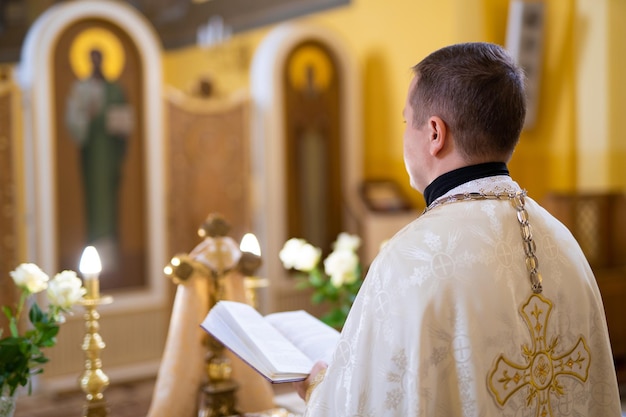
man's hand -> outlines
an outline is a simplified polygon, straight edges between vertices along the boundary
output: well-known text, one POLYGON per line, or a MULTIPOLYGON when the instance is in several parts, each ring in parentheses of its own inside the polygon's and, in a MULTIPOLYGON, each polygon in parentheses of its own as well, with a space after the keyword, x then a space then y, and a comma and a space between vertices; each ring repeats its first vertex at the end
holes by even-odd
MULTIPOLYGON (((317 379, 316 378, 321 371, 324 371, 320 377, 323 377, 323 373, 325 373, 325 371, 328 366, 325 362, 321 361, 317 361, 314 365, 309 375, 305 380, 292 383, 297 392, 300 397, 306 401, 308 400, 307 395, 307 391, 312 390, 315 386, 321 382, 321 378, 317 379)), ((308 394, 310 395, 310 391, 308 394)))

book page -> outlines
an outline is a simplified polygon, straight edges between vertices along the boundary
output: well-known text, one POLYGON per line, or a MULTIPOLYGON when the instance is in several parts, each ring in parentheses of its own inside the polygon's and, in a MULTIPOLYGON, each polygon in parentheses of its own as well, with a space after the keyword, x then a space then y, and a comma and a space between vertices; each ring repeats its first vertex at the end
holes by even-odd
POLYGON ((246 304, 230 301, 219 301, 211 310, 202 324, 202 327, 254 368, 273 381, 277 375, 284 374, 292 378, 296 375, 307 376, 313 364, 310 359, 301 352, 279 332, 274 328, 252 307, 246 304))
POLYGON ((340 334, 337 330, 327 325, 315 317, 303 310, 280 312, 266 315, 264 319, 268 322, 288 339, 313 362, 321 359, 330 365, 333 353, 338 342, 340 334))

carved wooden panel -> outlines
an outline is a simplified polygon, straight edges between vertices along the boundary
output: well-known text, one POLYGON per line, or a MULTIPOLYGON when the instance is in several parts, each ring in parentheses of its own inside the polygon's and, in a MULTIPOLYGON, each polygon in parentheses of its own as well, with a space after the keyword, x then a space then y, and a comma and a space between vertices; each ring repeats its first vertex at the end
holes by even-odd
MULTIPOLYGON (((11 305, 15 300, 15 287, 9 274, 17 265, 18 260, 17 223, 17 206, 14 152, 15 140, 12 134, 14 119, 14 110, 12 106, 14 91, 8 84, 0 82, 0 305, 11 305)), ((0 328, 5 328, 7 323, 4 315, 0 315, 0 328)))
POLYGON ((626 265, 626 252, 621 244, 624 240, 623 228, 618 227, 624 224, 624 215, 626 206, 623 195, 613 193, 561 194, 553 193, 546 196, 544 203, 545 208, 566 225, 570 230, 579 243, 589 262, 593 268, 620 266, 626 265))
POLYGON ((620 383, 626 382, 626 306, 624 302, 626 295, 626 221, 626 195, 618 193, 589 193, 587 194, 551 194, 546 197, 543 206, 568 227, 581 246, 593 270, 603 301, 615 364, 620 383))
POLYGON ((622 193, 622 194, 615 195, 612 205, 611 222, 613 231, 611 238, 612 255, 616 265, 626 266, 626 194, 622 193))
POLYGON ((199 243, 198 228, 210 213, 220 213, 231 226, 230 236, 237 240, 250 231, 251 221, 250 175, 248 121, 248 103, 245 97, 235 97, 225 100, 195 98, 172 90, 167 99, 167 148, 168 186, 167 190, 168 212, 168 250, 171 255, 189 251, 199 243))

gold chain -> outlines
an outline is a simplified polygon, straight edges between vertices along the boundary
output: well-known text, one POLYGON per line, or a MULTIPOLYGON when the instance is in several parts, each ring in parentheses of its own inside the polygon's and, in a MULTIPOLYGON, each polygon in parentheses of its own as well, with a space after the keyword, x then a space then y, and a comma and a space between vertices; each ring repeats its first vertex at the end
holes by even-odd
POLYGON ((535 254, 536 245, 533 239, 531 226, 528 220, 529 216, 525 208, 525 199, 527 192, 523 190, 514 192, 491 193, 471 192, 461 193, 448 196, 436 200, 423 210, 423 214, 439 206, 450 203, 472 200, 509 200, 516 211, 520 227, 526 259, 526 266, 530 276, 531 289, 535 293, 542 293, 542 277, 538 269, 538 260, 535 254))

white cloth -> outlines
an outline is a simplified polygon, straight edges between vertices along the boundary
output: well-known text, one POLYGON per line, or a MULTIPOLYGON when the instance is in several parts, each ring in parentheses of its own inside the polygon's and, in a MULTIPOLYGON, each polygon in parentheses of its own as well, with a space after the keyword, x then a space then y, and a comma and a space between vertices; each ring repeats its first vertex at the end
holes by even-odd
MULTIPOLYGON (((620 417, 621 408, 601 296, 590 268, 575 239, 565 227, 530 198, 526 198, 526 207, 537 248, 536 253, 543 278, 543 297, 533 296, 516 211, 507 200, 463 201, 442 205, 425 214, 401 230, 382 250, 372 265, 346 323, 337 349, 324 379, 312 393, 305 416, 465 416, 585 416, 620 417)), ((452 190, 447 195, 468 191, 475 192, 517 191, 520 187, 506 175, 472 181, 452 190)))

